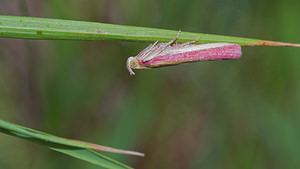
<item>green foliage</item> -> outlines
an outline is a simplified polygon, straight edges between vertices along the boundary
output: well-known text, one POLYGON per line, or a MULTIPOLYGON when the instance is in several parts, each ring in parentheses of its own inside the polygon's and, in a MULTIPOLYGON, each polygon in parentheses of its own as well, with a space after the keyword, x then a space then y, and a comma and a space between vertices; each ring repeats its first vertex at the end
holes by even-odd
POLYGON ((18 125, 17 125, 0 120, 0 132, 1 132, 15 136, 35 142, 48 147, 51 149, 74 157, 94 164, 108 168, 118 169, 125 168, 131 168, 127 166, 109 158, 102 155, 92 150, 94 148, 91 143, 84 142, 75 140, 71 140, 55 136, 35 130, 18 125))
MULTIPOLYGON (((138 41, 148 41, 153 42, 158 41, 163 42, 173 39, 178 32, 178 30, 169 30, 150 28, 139 27, 118 25, 101 23, 57 19, 39 18, 15 16, 6 16, 0 15, 1 24, 0 25, 0 36, 5 37, 39 39, 54 39, 77 40, 115 40, 138 41)), ((253 39, 233 37, 217 35, 213 35, 197 33, 182 32, 177 42, 186 42, 195 40, 199 35, 201 38, 197 43, 227 42, 232 43, 236 43, 242 45, 246 45, 254 43, 258 43, 262 41, 253 39)))

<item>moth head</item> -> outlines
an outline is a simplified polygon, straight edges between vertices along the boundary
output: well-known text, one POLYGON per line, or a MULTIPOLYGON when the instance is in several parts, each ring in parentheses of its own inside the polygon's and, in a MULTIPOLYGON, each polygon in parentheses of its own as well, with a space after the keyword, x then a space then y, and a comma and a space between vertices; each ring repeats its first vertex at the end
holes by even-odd
POLYGON ((134 57, 129 57, 127 61, 127 69, 129 70, 130 74, 131 75, 135 75, 135 73, 131 70, 136 68, 138 67, 139 67, 139 65, 137 59, 134 57))

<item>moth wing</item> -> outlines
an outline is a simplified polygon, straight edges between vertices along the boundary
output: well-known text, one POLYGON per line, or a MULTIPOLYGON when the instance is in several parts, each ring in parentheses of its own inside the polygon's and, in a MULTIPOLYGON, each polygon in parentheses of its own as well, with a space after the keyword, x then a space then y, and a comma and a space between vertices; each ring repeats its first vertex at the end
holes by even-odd
POLYGON ((166 55, 182 53, 191 52, 195 51, 206 50, 222 47, 231 45, 233 44, 227 43, 210 43, 206 44, 202 44, 196 45, 197 44, 184 45, 184 46, 180 44, 175 45, 171 47, 167 50, 162 51, 160 54, 161 55, 166 55))

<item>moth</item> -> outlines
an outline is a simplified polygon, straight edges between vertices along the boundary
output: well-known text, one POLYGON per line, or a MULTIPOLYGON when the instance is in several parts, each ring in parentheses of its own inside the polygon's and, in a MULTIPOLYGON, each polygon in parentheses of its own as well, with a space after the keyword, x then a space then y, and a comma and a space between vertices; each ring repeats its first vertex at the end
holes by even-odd
POLYGON ((188 42, 181 44, 174 43, 178 38, 181 32, 180 29, 177 35, 173 40, 166 43, 160 43, 159 44, 157 40, 154 44, 151 44, 146 48, 140 52, 137 56, 128 58, 126 66, 130 73, 130 75, 135 75, 132 69, 144 69, 155 68, 159 67, 176 65, 184 63, 196 62, 203 61, 214 60, 235 59, 239 59, 242 53, 241 48, 238 44, 226 43, 218 43, 198 44, 194 44, 201 38, 199 37, 193 41, 188 42))

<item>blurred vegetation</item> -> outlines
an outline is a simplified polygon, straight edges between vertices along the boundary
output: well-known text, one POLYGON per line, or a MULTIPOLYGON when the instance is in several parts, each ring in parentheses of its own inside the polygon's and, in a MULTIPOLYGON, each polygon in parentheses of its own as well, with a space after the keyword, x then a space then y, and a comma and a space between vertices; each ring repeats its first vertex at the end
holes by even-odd
MULTIPOLYGON (((243 57, 237 61, 225 61, 205 62, 148 70, 137 70, 134 77, 130 76, 125 66, 127 57, 135 55, 149 44, 144 43, 99 41, 54 41, 28 40, 0 38, 0 118, 61 136, 89 141, 103 145, 126 149, 136 150, 146 153, 146 158, 133 157, 113 154, 104 154, 137 168, 255 168, 300 168, 300 135, 299 130, 300 122, 300 87, 299 48, 256 47, 243 47, 243 57)), ((200 0, 181 1, 177 0, 145 1, 92 0, 88 1, 80 0, 70 1, 50 0, 46 1, 32 0, 21 1, 1 0, 0 5, 0 14, 5 15, 31 16, 93 21, 130 25, 226 35, 290 42, 300 42, 299 2, 290 0, 280 1, 263 0, 259 1, 200 0)), ((0 134, 0 168, 15 169, 79 168, 93 169, 98 167, 57 153, 23 140, 0 134)))

